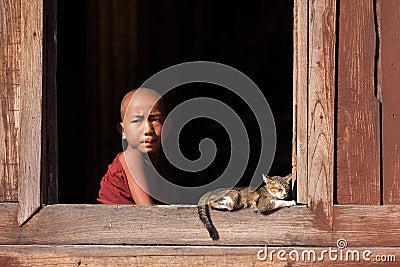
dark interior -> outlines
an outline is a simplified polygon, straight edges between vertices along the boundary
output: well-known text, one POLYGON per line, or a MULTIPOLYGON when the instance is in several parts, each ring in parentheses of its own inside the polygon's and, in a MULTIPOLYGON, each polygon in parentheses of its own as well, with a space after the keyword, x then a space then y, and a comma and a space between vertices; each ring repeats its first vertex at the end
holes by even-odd
MULTIPOLYGON (((292 114, 293 4, 293 0, 276 0, 243 2, 213 1, 173 1, 84 0, 78 1, 57 1, 57 26, 58 30, 57 63, 58 145, 59 203, 95 203, 100 181, 116 154, 122 150, 121 138, 116 128, 119 117, 119 105, 124 93, 140 86, 145 80, 162 69, 180 63, 199 60, 219 62, 234 67, 252 79, 262 91, 273 112, 277 133, 277 143, 275 159, 269 173, 275 175, 285 175, 291 172, 292 126, 292 114)), ((218 152, 215 161, 206 169, 199 173, 180 172, 178 176, 184 178, 176 181, 187 186, 193 186, 209 182, 221 173, 229 160, 229 140, 223 127, 209 119, 195 119, 183 128, 180 141, 182 153, 190 159, 199 158, 198 143, 205 137, 212 138, 217 144, 218 152)), ((228 90, 218 86, 204 83, 194 83, 176 88, 165 97, 169 109, 185 100, 202 96, 218 99, 231 106, 245 123, 251 142, 251 155, 249 164, 239 184, 246 185, 253 174, 259 155, 260 132, 254 122, 254 116, 246 104, 228 90)))

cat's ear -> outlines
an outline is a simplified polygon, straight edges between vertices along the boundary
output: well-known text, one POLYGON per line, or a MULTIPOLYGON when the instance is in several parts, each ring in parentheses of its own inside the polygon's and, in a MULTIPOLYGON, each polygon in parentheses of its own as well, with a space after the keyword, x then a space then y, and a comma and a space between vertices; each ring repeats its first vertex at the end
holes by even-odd
POLYGON ((262 174, 263 180, 265 183, 265 184, 269 184, 272 180, 270 177, 264 174, 262 174))
POLYGON ((284 177, 285 181, 289 184, 291 182, 292 178, 292 174, 291 173, 289 174, 288 175, 284 177))

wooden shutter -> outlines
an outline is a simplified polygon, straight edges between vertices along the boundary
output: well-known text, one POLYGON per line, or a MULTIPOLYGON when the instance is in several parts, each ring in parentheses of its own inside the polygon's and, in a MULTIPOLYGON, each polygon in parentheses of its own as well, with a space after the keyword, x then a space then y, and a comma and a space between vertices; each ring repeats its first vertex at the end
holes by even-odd
POLYGON ((367 204, 376 205, 380 203, 380 146, 379 101, 377 97, 376 82, 376 57, 377 53, 376 20, 375 8, 373 0, 361 1, 355 3, 351 1, 340 1, 339 28, 338 65, 337 136, 337 200, 339 204, 367 204))
POLYGON ((298 202, 306 204, 316 215, 330 227, 332 222, 333 192, 333 183, 334 167, 333 163, 334 153, 334 117, 335 77, 336 1, 332 0, 322 1, 297 1, 295 14, 297 29, 296 48, 294 72, 297 76, 297 81, 294 85, 294 90, 297 138, 295 139, 296 149, 297 193, 298 202))
POLYGON ((42 126, 42 54, 43 22, 42 24, 43 12, 43 4, 41 0, 33 0, 31 1, 21 1, 21 18, 23 22, 21 25, 21 113, 20 132, 20 173, 18 181, 18 222, 20 226, 41 207, 40 192, 41 146, 42 126))
POLYGON ((400 41, 400 1, 396 0, 378 0, 380 15, 380 47, 381 71, 382 113, 381 117, 382 121, 382 152, 383 204, 400 204, 400 51, 399 47, 400 41))
POLYGON ((355 3, 351 1, 340 1, 338 60, 337 133, 337 204, 346 204, 376 205, 385 204, 400 204, 400 130, 399 107, 400 99, 399 95, 400 73, 400 51, 398 47, 400 39, 400 2, 396 0, 382 1, 360 0, 355 3))

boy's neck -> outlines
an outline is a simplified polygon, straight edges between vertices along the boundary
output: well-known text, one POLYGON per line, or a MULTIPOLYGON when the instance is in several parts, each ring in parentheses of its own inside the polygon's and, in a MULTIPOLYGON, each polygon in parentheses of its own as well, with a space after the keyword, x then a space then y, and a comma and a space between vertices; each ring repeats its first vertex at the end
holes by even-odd
MULTIPOLYGON (((153 166, 156 166, 158 162, 159 155, 158 151, 157 153, 149 154, 147 154, 148 157, 153 166)), ((140 152, 128 146, 128 148, 123 152, 128 154, 133 153, 139 155, 137 154, 141 154, 143 156, 143 160, 147 161, 147 157, 140 152)))
POLYGON ((158 162, 158 153, 153 153, 155 154, 148 154, 149 158, 150 158, 151 162, 153 165, 154 166, 156 166, 158 162))

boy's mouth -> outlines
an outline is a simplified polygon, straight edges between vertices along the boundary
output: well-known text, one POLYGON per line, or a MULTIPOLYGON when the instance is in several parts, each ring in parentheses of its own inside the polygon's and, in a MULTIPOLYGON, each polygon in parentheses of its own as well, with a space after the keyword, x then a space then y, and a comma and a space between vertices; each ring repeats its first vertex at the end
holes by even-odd
POLYGON ((146 139, 141 143, 150 144, 155 142, 157 141, 153 138, 151 139, 146 139))

